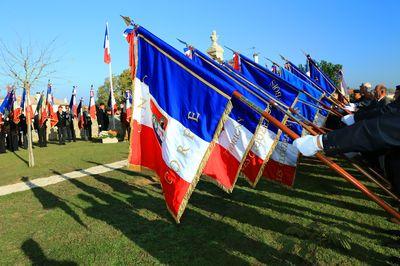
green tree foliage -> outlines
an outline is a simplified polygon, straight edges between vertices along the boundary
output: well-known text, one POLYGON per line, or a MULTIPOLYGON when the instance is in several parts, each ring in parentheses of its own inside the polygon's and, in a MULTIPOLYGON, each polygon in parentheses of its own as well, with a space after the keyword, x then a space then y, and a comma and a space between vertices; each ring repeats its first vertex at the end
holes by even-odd
POLYGON ((322 60, 318 63, 317 63, 320 69, 334 82, 336 86, 339 86, 340 82, 339 77, 339 72, 342 68, 342 65, 340 64, 336 64, 323 60, 322 60))
MULTIPOLYGON (((120 74, 121 75, 113 76, 113 80, 114 96, 118 105, 124 101, 124 98, 125 90, 133 88, 132 87, 132 80, 130 76, 130 71, 131 70, 127 69, 120 74)), ((107 104, 110 89, 110 85, 109 78, 106 78, 103 85, 98 88, 97 93, 97 104, 102 103, 100 102, 107 104)))
MULTIPOLYGON (((342 68, 342 65, 340 64, 336 64, 323 60, 319 61, 321 62, 317 62, 318 67, 334 82, 336 86, 338 86, 340 82, 339 77, 339 72, 342 68)), ((300 64, 299 63, 298 68, 305 73, 307 70, 308 69, 306 65, 300 64)))

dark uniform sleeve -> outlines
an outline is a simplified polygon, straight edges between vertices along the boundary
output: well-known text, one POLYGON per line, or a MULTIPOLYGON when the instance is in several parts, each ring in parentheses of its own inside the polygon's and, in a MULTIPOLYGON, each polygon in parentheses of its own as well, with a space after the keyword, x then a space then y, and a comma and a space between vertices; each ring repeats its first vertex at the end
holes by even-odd
POLYGON ((369 110, 361 110, 355 113, 354 116, 354 120, 357 122, 366 119, 374 118, 384 114, 391 113, 399 113, 400 111, 400 100, 392 102, 388 104, 378 106, 369 110))
POLYGON ((323 136, 323 141, 324 151, 328 154, 332 154, 352 152, 378 152, 393 148, 400 148, 400 112, 394 113, 386 113, 378 117, 371 119, 363 120, 351 126, 332 131, 323 136))

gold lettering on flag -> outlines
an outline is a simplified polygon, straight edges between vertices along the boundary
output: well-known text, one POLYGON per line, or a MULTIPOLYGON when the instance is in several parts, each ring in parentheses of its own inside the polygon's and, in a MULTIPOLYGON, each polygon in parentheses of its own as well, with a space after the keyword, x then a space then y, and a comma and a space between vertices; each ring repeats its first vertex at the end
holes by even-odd
POLYGON ((187 116, 187 118, 190 120, 194 120, 192 121, 198 122, 198 121, 200 114, 196 112, 196 113, 190 111, 187 116))
POLYGON ((185 155, 186 155, 186 153, 191 149, 189 148, 184 148, 184 147, 180 145, 177 147, 177 151, 182 154, 185 155))
POLYGON ((184 136, 185 136, 193 140, 194 138, 194 134, 192 132, 191 133, 189 129, 185 128, 184 133, 183 131, 184 136))

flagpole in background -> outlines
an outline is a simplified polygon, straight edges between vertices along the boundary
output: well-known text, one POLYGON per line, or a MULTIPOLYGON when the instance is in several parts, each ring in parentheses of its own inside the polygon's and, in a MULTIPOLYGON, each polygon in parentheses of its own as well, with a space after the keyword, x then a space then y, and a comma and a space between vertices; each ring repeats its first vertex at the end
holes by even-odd
POLYGON ((27 127, 28 148, 28 161, 29 167, 34 167, 35 164, 34 159, 32 141, 32 127, 31 129, 32 119, 30 109, 28 111, 26 111, 29 107, 30 108, 30 85, 27 81, 24 85, 25 85, 26 95, 26 101, 28 108, 24 108, 25 110, 27 127))
MULTIPOLYGON (((110 94, 114 95, 113 94, 113 88, 112 73, 112 69, 111 62, 107 65, 109 65, 109 73, 110 89, 110 94)), ((112 106, 111 107, 112 126, 112 129, 115 129, 114 112, 114 107, 112 102, 111 101, 112 106)))
POLYGON ((106 28, 104 40, 104 61, 109 67, 109 75, 110 89, 110 93, 111 107, 112 129, 115 129, 114 112, 114 105, 113 101, 114 97, 113 92, 112 70, 111 60, 110 51, 109 31, 108 28, 108 22, 106 22, 106 28))

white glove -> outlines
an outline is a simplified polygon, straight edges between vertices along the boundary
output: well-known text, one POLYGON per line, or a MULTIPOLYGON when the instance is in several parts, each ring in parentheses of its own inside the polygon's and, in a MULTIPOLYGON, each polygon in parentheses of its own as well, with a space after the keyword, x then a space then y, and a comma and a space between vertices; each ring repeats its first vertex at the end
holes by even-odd
POLYGON ((356 105, 353 103, 349 103, 349 105, 346 105, 344 108, 344 109, 349 111, 351 112, 355 112, 356 110, 356 105))
POLYGON ((353 114, 350 114, 343 116, 341 119, 342 122, 344 123, 348 126, 353 125, 355 123, 354 116, 353 114))
POLYGON ((294 147, 296 147, 299 151, 301 153, 305 156, 311 156, 315 155, 318 151, 321 151, 323 147, 322 140, 322 135, 314 136, 308 135, 303 137, 302 137, 295 140, 293 142, 294 147), (317 145, 319 141, 321 148, 317 145))

